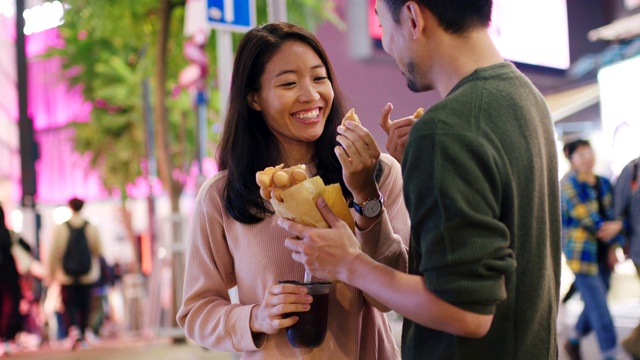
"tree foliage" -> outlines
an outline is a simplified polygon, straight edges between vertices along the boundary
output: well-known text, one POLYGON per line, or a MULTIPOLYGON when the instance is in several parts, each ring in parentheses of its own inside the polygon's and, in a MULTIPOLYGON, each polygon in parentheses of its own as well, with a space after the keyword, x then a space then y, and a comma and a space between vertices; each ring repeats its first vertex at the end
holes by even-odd
MULTIPOLYGON (((91 154, 93 167, 101 174, 106 189, 119 191, 126 197, 125 187, 142 174, 140 164, 145 164, 145 118, 159 114, 148 114, 145 102, 163 102, 160 109, 166 109, 166 118, 156 118, 156 122, 166 123, 166 140, 169 166, 168 175, 175 184, 168 184, 163 178, 163 187, 177 198, 182 190, 182 179, 195 159, 196 117, 192 94, 177 87, 178 74, 188 63, 182 54, 184 10, 185 0, 66 0, 64 23, 58 30, 66 46, 49 50, 48 56, 62 57, 68 81, 75 85, 82 85, 84 98, 94 104, 89 122, 72 124, 76 129, 75 145, 78 152, 91 154), (150 82, 152 93, 160 96, 143 97, 143 85, 150 82), (169 3, 169 16, 163 18, 160 4, 164 1, 169 3), (164 66, 166 76, 158 81, 157 66, 164 66), (165 41, 158 41, 161 29, 169 30, 165 41), (157 50, 162 45, 164 49, 161 59, 157 50)), ((342 24, 333 12, 333 1, 288 0, 289 21, 313 29, 322 21, 328 20, 342 24)), ((215 74, 215 36, 211 36, 206 48, 210 62, 210 74, 215 74)), ((218 121, 218 105, 216 101, 209 101, 208 128, 218 121)), ((267 20, 266 0, 256 0, 259 25, 267 20)), ((210 98, 215 99, 217 95, 214 78, 210 76, 207 85, 210 98)), ((210 131, 208 149, 212 151, 217 134, 210 131)), ((236 44, 242 34, 236 34, 233 39, 236 44)), ((154 103, 152 109, 159 109, 154 103)))

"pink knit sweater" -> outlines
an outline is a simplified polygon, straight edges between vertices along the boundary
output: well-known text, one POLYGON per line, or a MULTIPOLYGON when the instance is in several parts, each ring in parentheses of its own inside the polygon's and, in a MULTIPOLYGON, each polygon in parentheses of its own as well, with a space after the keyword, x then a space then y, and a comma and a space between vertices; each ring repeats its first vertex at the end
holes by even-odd
MULTIPOLYGON (((222 351, 242 352, 242 359, 398 359, 399 355, 385 314, 370 306, 360 290, 341 283, 334 284, 330 296, 328 330, 324 343, 316 349, 295 349, 289 343, 283 330, 274 335, 263 335, 264 342, 255 344, 250 330, 249 321, 251 309, 261 302, 267 288, 281 280, 303 280, 305 267, 291 259, 291 251, 284 246, 284 239, 291 235, 276 224, 277 216, 270 216, 258 224, 248 225, 233 220, 224 209, 221 196, 227 172, 221 172, 204 183, 197 197, 190 231, 185 274, 183 303, 176 319, 188 337, 205 347, 222 351), (231 303, 228 290, 237 285, 239 304, 231 303)), ((368 255, 380 262, 402 271, 407 270, 407 247, 409 239, 409 218, 402 195, 402 180, 399 163, 385 153, 381 157, 384 171, 379 188, 385 199, 385 212, 371 228, 361 231, 356 229, 356 235, 363 242, 380 240, 377 252, 368 255)))

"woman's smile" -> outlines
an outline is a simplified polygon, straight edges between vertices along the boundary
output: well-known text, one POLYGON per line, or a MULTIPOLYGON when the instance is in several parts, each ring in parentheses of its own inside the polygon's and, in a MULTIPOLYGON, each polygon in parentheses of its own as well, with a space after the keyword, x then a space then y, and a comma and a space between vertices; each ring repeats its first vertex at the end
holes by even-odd
POLYGON ((322 112, 322 107, 315 107, 317 108, 301 110, 290 115, 297 121, 306 124, 314 124, 322 121, 322 117, 320 116, 322 112))

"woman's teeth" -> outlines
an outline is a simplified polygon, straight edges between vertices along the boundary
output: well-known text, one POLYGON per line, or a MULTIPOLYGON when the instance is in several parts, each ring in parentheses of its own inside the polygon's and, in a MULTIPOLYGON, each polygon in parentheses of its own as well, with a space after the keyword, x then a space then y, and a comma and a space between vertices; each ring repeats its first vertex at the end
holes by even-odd
POLYGON ((304 120, 312 119, 317 117, 319 115, 319 111, 320 110, 316 109, 306 113, 298 113, 293 116, 295 117, 304 120))

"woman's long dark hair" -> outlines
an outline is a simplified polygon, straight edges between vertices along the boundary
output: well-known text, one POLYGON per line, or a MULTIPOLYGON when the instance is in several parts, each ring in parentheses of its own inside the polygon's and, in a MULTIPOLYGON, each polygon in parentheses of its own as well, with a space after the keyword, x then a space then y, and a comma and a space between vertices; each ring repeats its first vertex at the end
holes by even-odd
POLYGON ((275 165, 282 158, 276 138, 268 128, 261 112, 252 109, 247 101, 249 93, 260 90, 260 80, 267 64, 286 41, 300 41, 310 46, 318 56, 326 68, 328 78, 332 85, 334 93, 334 99, 322 133, 315 143, 316 168, 318 173, 326 184, 340 183, 345 197, 350 198, 351 194, 344 184, 341 165, 334 152, 334 147, 340 144, 336 140, 338 127, 345 113, 342 97, 332 67, 324 50, 314 35, 303 28, 289 23, 271 23, 251 30, 241 40, 235 58, 227 114, 217 156, 219 168, 228 172, 224 194, 224 205, 231 217, 240 222, 251 224, 260 222, 271 212, 261 197, 255 179, 256 172, 275 165))

